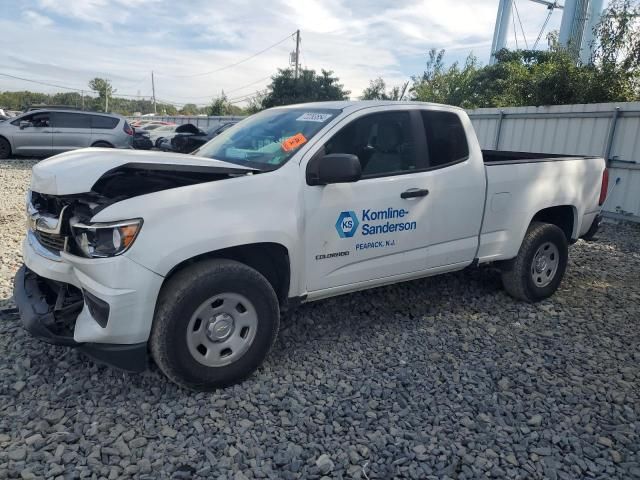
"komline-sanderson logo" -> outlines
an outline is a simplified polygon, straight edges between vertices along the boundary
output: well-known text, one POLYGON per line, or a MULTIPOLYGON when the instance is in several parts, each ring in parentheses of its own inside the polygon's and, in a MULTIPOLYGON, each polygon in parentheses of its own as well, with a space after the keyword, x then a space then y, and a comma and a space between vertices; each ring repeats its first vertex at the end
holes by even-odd
POLYGON ((355 212, 351 211, 345 211, 340 214, 337 221, 335 226, 340 238, 350 238, 354 236, 357 230, 359 223, 355 212))

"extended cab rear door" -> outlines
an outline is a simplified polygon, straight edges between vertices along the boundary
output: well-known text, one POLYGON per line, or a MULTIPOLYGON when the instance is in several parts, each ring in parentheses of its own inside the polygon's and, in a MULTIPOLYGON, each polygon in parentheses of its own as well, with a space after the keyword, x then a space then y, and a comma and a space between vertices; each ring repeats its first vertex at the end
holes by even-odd
POLYGON ((426 260, 428 269, 452 270, 472 261, 477 251, 479 237, 485 205, 486 177, 482 154, 469 118, 461 111, 432 107, 421 109, 422 130, 427 146, 425 162, 429 165, 425 175, 424 184, 429 190, 428 200, 430 208, 428 221, 429 239, 429 246, 426 260))

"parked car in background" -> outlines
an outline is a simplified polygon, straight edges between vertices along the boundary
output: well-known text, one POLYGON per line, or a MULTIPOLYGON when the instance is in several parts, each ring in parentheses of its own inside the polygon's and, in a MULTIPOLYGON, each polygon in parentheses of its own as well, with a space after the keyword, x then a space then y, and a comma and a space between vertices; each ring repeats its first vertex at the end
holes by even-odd
POLYGON ((191 124, 182 125, 178 127, 173 135, 165 137, 156 146, 164 151, 171 151, 181 153, 192 153, 210 140, 237 123, 237 121, 232 121, 210 128, 206 131, 198 128, 191 124))
POLYGON ((153 147, 153 143, 150 138, 150 132, 143 129, 134 128, 134 134, 133 138, 132 143, 133 148, 137 149, 148 150, 153 147))
POLYGON ((150 131, 150 138, 153 143, 155 147, 158 147, 160 141, 165 137, 173 134, 178 126, 179 125, 166 125, 154 129, 150 131))
POLYGON ((131 148, 134 134, 133 129, 124 118, 116 115, 82 111, 58 110, 45 110, 29 111, 15 118, 0 123, 0 158, 6 158, 13 155, 46 156, 80 148, 91 147, 120 148, 131 148))

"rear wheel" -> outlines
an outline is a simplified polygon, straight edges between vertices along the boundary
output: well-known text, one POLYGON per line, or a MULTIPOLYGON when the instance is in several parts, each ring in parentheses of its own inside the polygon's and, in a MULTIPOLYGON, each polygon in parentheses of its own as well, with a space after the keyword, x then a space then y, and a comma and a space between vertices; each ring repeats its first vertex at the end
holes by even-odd
POLYGON ((550 297, 558 289, 566 269, 568 257, 568 244, 564 232, 558 227, 551 224, 539 222, 533 222, 527 231, 517 257, 504 268, 502 274, 502 279, 505 290, 512 296, 518 299, 530 302, 535 302, 550 297))
POLYGON ((9 143, 6 139, 2 138, 0 138, 0 159, 4 159, 8 158, 11 154, 11 147, 9 143))
POLYGON ((103 141, 98 141, 93 144, 92 147, 101 148, 115 148, 110 143, 103 141))
POLYGON ((153 358, 162 371, 175 383, 190 389, 205 391, 238 383, 256 370, 266 357, 276 337, 279 325, 279 309, 277 297, 269 282, 257 271, 241 263, 229 260, 216 259, 194 265, 178 273, 163 287, 158 303, 150 340, 150 346, 153 358))

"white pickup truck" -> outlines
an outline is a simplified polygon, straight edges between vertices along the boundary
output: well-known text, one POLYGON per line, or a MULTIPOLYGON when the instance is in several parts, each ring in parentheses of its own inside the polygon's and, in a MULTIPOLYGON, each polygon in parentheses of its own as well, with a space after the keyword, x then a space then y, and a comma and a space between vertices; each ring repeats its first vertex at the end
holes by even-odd
POLYGON ((88 148, 55 156, 34 166, 27 202, 28 230, 24 245, 24 265, 16 275, 14 295, 25 328, 44 341, 76 347, 98 360, 133 372, 146 369, 149 353, 168 378, 190 389, 207 390, 236 383, 251 374, 264 360, 277 335, 281 312, 301 303, 485 264, 501 267, 505 290, 518 300, 537 301, 555 293, 566 269, 569 245, 596 227, 608 185, 604 159, 481 150, 468 115, 459 108, 412 102, 330 102, 274 108, 249 117, 189 155, 88 148))

